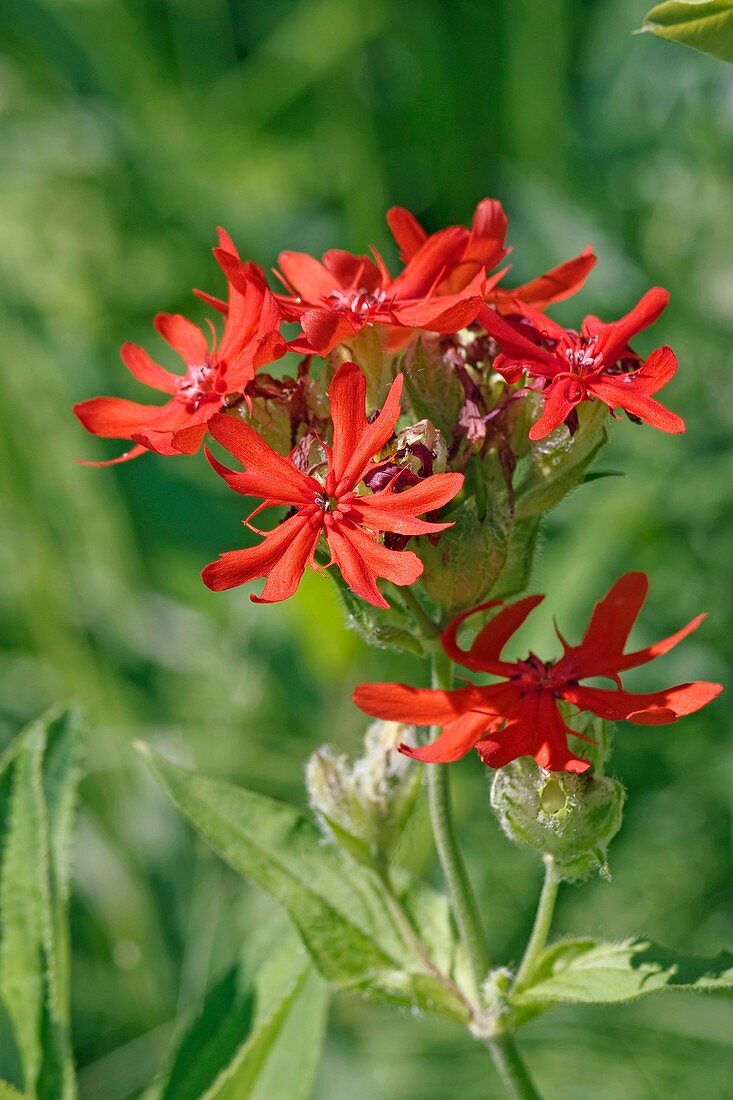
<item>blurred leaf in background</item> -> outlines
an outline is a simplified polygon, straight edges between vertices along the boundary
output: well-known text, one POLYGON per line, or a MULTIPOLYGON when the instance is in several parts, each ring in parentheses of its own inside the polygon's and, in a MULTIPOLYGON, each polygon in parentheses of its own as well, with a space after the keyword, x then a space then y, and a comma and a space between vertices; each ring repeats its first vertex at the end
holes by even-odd
MULTIPOLYGON (((0 746, 26 721, 61 696, 82 699, 93 724, 72 901, 73 1025, 82 1100, 118 1100, 139 1095, 167 1064, 177 1014, 193 1015, 275 910, 204 850, 133 757, 131 741, 140 736, 189 766, 302 806, 304 761, 323 740, 351 750, 365 727, 347 695, 358 680, 404 679, 417 684, 423 670, 413 659, 369 650, 342 626, 338 596, 325 579, 309 575, 297 599, 279 607, 252 607, 243 592, 217 596, 202 588, 198 570, 240 531, 240 506, 200 460, 144 458, 127 466, 91 471, 73 460, 111 457, 116 446, 85 436, 70 414, 71 403, 101 392, 139 396, 119 361, 119 345, 129 338, 161 353, 150 319, 160 309, 206 314, 189 289, 222 290, 210 249, 223 223, 243 252, 269 267, 280 249, 382 248, 393 264, 383 214, 391 203, 406 205, 430 230, 468 219, 479 197, 496 194, 509 208, 517 282, 593 242, 601 261, 582 294, 556 311, 569 324, 587 312, 616 317, 654 282, 670 287, 673 304, 650 338, 673 344, 682 362, 669 401, 688 421, 686 436, 667 440, 619 419, 604 464, 627 475, 586 483, 550 517, 533 588, 550 594, 525 644, 551 646, 553 612, 579 624, 604 586, 629 567, 650 572, 652 592, 639 645, 664 635, 704 607, 711 616, 692 644, 665 659, 669 678, 729 680, 733 653, 733 248, 732 69, 649 35, 632 36, 647 7, 633 0, 501 0, 485 5, 459 0, 73 0, 2 0, 3 56, 0 62, 0 262, 3 400, 0 404, 0 746)), ((615 939, 635 929, 698 956, 731 942, 731 729, 724 698, 679 730, 620 729, 613 763, 629 791, 625 827, 616 842, 613 885, 595 882, 561 897, 557 931, 615 939)), ((680 994, 624 1007, 561 1010, 528 1026, 524 1042, 541 1089, 574 1100, 693 1095, 727 1097, 733 1004, 680 994)), ((460 1031, 338 996, 314 1095, 320 1100, 485 1097, 488 1057, 460 1031)), ((531 855, 512 850, 490 818, 487 782, 474 758, 455 766, 458 810, 480 896, 491 901, 491 943, 495 956, 516 959, 526 938, 540 872, 531 855)), ((417 872, 432 861, 428 828, 419 817, 404 843, 402 859, 417 872)), ((652 671, 636 673, 639 689, 659 687, 652 671)))

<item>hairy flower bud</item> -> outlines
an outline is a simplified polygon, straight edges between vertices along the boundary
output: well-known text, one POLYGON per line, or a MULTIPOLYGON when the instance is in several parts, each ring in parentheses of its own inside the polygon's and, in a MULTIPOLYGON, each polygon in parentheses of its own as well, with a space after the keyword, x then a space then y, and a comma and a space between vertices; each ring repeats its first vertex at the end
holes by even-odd
MULTIPOLYGON (((532 442, 524 475, 515 485, 516 515, 520 518, 541 516, 553 507, 580 483, 588 468, 607 439, 608 410, 601 402, 589 402, 577 407, 577 427, 572 433, 563 424, 544 439, 532 442)), ((536 394, 529 394, 526 399, 526 407, 537 405, 536 414, 542 409, 536 394)))
POLYGON ((323 827, 325 833, 360 862, 373 866, 383 864, 398 842, 405 825, 415 806, 420 786, 420 768, 395 750, 400 742, 413 739, 414 730, 399 723, 377 721, 369 726, 364 737, 364 753, 353 762, 327 744, 313 753, 307 764, 306 775, 310 805, 323 827))
POLYGON ((606 853, 609 843, 621 827, 625 792, 620 783, 613 779, 589 772, 581 774, 544 772, 531 758, 523 757, 496 771, 491 791, 491 805, 506 835, 516 842, 530 847, 540 854, 553 855, 561 878, 568 880, 582 879, 595 870, 608 877, 606 853))

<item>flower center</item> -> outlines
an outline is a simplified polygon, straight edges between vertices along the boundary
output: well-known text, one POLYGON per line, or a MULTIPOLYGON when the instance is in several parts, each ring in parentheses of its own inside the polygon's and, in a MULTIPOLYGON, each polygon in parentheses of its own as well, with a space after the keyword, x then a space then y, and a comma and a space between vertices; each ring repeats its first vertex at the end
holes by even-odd
POLYGON ((565 357, 568 363, 568 368, 571 373, 581 375, 597 370, 603 359, 602 354, 594 354, 598 337, 594 336, 577 345, 565 348, 565 357))
POLYGON ((180 381, 178 385, 178 391, 189 411, 196 411, 207 397, 212 394, 223 396, 226 392, 226 385, 223 379, 224 367, 220 364, 212 363, 207 356, 204 363, 188 367, 187 374, 180 381))
POLYGON ((339 288, 333 290, 328 298, 338 310, 351 313, 362 318, 367 318, 382 307, 387 297, 385 290, 368 291, 364 287, 355 289, 345 290, 339 288))
POLYGON ((554 689, 555 685, 554 668, 555 662, 544 662, 531 652, 524 661, 517 662, 520 673, 520 679, 528 690, 541 690, 554 689))
POLYGON ((323 492, 316 495, 313 501, 324 514, 335 512, 339 505, 339 501, 335 496, 330 496, 323 492))

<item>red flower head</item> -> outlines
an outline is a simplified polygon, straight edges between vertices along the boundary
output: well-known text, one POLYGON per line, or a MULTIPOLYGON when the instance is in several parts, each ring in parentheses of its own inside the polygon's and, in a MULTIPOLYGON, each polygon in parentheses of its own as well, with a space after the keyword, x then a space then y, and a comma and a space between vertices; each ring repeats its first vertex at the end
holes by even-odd
POLYGON ((295 350, 325 354, 369 325, 383 326, 390 332, 389 345, 395 350, 408 340, 415 329, 448 333, 457 331, 474 321, 483 303, 483 273, 478 273, 453 294, 436 295, 435 288, 445 275, 446 265, 454 254, 461 230, 448 230, 434 235, 415 251, 398 278, 392 279, 378 253, 373 249, 374 259, 338 250, 326 252, 322 263, 304 253, 286 252, 280 254, 278 276, 290 293, 279 297, 284 315, 302 326, 305 340, 293 345, 295 350))
POLYGON ((203 570, 204 584, 217 591, 231 588, 260 577, 268 577, 260 597, 250 597, 256 602, 276 602, 290 597, 296 590, 306 566, 317 568, 314 557, 320 537, 324 536, 332 559, 353 591, 375 606, 390 607, 377 588, 378 577, 399 585, 411 585, 422 573, 422 563, 412 551, 393 551, 379 543, 379 532, 415 535, 438 533, 452 524, 428 522, 415 517, 442 507, 460 491, 464 476, 453 473, 435 474, 403 492, 394 492, 392 485, 365 496, 355 490, 374 467, 373 458, 391 437, 400 414, 402 375, 393 382, 380 414, 370 423, 365 416, 366 382, 356 363, 346 362, 336 371, 329 392, 333 430, 333 447, 326 447, 327 472, 323 482, 301 471, 291 461, 272 450, 251 426, 228 415, 215 416, 210 424, 211 435, 241 462, 245 472, 235 472, 220 464, 207 450, 208 461, 236 492, 264 499, 249 517, 270 506, 288 506, 296 511, 274 529, 256 547, 228 552, 203 570))
MULTIPOLYGON (((227 395, 241 396, 259 368, 283 355, 288 348, 279 331, 281 313, 274 297, 267 287, 261 270, 253 264, 241 264, 228 234, 219 229, 220 248, 213 251, 221 263, 224 256, 228 266, 237 265, 238 279, 229 281, 224 330, 219 345, 213 335, 210 342, 200 328, 182 316, 162 313, 155 316, 154 325, 161 336, 182 358, 187 368, 185 375, 172 374, 157 363, 139 346, 129 343, 122 345, 121 356, 124 364, 137 380, 171 397, 163 406, 146 405, 115 397, 100 397, 77 404, 73 410, 83 426, 93 434, 108 438, 128 439, 138 444, 114 463, 136 457, 147 449, 166 455, 195 452, 201 444, 210 418, 225 407, 227 395)), ((215 299, 207 299, 220 307, 215 299)))
POLYGON ((545 405, 542 417, 531 427, 530 439, 541 440, 562 423, 581 401, 597 398, 613 409, 618 408, 662 431, 677 433, 685 431, 684 421, 651 396, 673 378, 677 368, 677 359, 669 347, 658 348, 643 362, 628 346, 630 340, 657 319, 668 303, 669 293, 661 288, 651 288, 627 315, 607 325, 590 315, 584 319, 580 334, 567 330, 536 310, 524 306, 521 313, 534 326, 527 335, 489 309, 483 311, 479 319, 503 350, 493 365, 510 382, 517 381, 523 373, 544 380, 545 405))
POLYGON ((457 645, 457 630, 467 617, 500 603, 494 600, 457 617, 440 638, 450 658, 470 669, 503 678, 504 682, 488 686, 468 685, 452 691, 418 689, 399 684, 361 684, 354 693, 355 703, 368 714, 384 719, 444 727, 436 741, 419 749, 401 745, 400 751, 428 763, 447 763, 461 758, 475 747, 484 763, 495 768, 528 754, 545 770, 584 772, 590 763, 573 755, 566 739, 569 731, 557 706, 560 699, 607 720, 625 720, 644 725, 666 724, 703 707, 723 689, 718 683, 694 682, 649 694, 628 693, 621 687, 620 672, 644 664, 670 650, 701 623, 703 614, 670 637, 644 649, 624 655, 626 642, 649 588, 646 574, 633 572, 621 577, 596 607, 581 645, 571 646, 560 636, 565 655, 556 662, 544 662, 531 653, 525 660, 509 662, 500 658, 505 645, 544 596, 531 596, 502 608, 478 634, 468 652, 457 645), (615 690, 581 686, 580 681, 590 677, 603 677, 616 681, 615 690))
MULTIPOLYGON (((476 207, 471 228, 453 227, 457 232, 454 252, 446 263, 446 273, 438 288, 441 293, 458 293, 478 272, 488 276, 485 286, 485 300, 501 312, 511 312, 517 302, 531 304, 540 310, 573 294, 582 286, 597 260, 589 247, 579 255, 526 284, 513 289, 502 289, 498 285, 509 270, 507 266, 492 275, 488 273, 512 251, 505 247, 508 219, 499 200, 486 198, 476 207)), ((418 249, 431 239, 410 212, 403 208, 394 207, 387 213, 387 221, 400 251, 402 262, 409 263, 418 249)))

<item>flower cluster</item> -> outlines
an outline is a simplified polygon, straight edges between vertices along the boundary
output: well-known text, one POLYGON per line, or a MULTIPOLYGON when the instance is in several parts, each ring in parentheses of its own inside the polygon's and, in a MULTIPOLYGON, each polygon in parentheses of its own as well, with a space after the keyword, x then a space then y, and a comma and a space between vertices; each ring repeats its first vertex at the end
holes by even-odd
POLYGON ((370 715, 444 729, 433 745, 405 750, 422 761, 454 761, 476 745, 483 762, 495 768, 529 754, 545 769, 582 771, 589 763, 571 753, 558 699, 598 715, 654 725, 694 711, 714 696, 717 685, 686 685, 644 698, 622 690, 618 673, 663 653, 698 623, 650 649, 624 656, 624 645, 647 588, 642 574, 623 577, 597 609, 584 640, 556 662, 503 660, 500 651, 539 599, 535 596, 507 605, 482 628, 468 651, 458 646, 458 631, 465 620, 524 588, 540 517, 581 479, 618 411, 664 432, 682 432, 683 421, 653 397, 674 375, 678 361, 667 346, 643 358, 629 345, 667 306, 667 291, 651 288, 624 318, 608 324, 588 315, 577 330, 564 328, 545 314, 547 307, 579 290, 596 262, 590 248, 522 286, 507 286, 507 218, 499 201, 485 198, 477 207, 470 228, 456 225, 429 235, 408 211, 394 207, 387 216, 402 268, 394 277, 376 249, 368 256, 331 249, 320 260, 297 251, 281 253, 272 287, 259 266, 242 260, 230 236, 221 229, 214 254, 227 282, 226 299, 195 291, 221 320, 203 329, 181 315, 157 314, 154 328, 182 359, 186 373, 170 373, 137 344, 123 344, 121 358, 134 379, 167 397, 163 404, 144 404, 114 396, 82 401, 74 411, 89 433, 130 443, 118 463, 150 451, 167 456, 196 453, 207 435, 242 467, 233 470, 206 446, 206 459, 231 489, 255 501, 243 523, 260 541, 225 553, 203 570, 203 582, 215 592, 266 578, 256 602, 276 602, 293 596, 307 567, 333 572, 352 616, 372 629, 371 639, 430 645, 430 627, 459 613, 440 636, 445 652, 455 662, 502 679, 502 683, 431 692, 397 685, 361 685, 355 699, 370 715), (617 681, 614 691, 580 685, 580 681, 599 675, 617 681), (256 515, 277 508, 278 522, 264 531, 253 524, 256 515))

